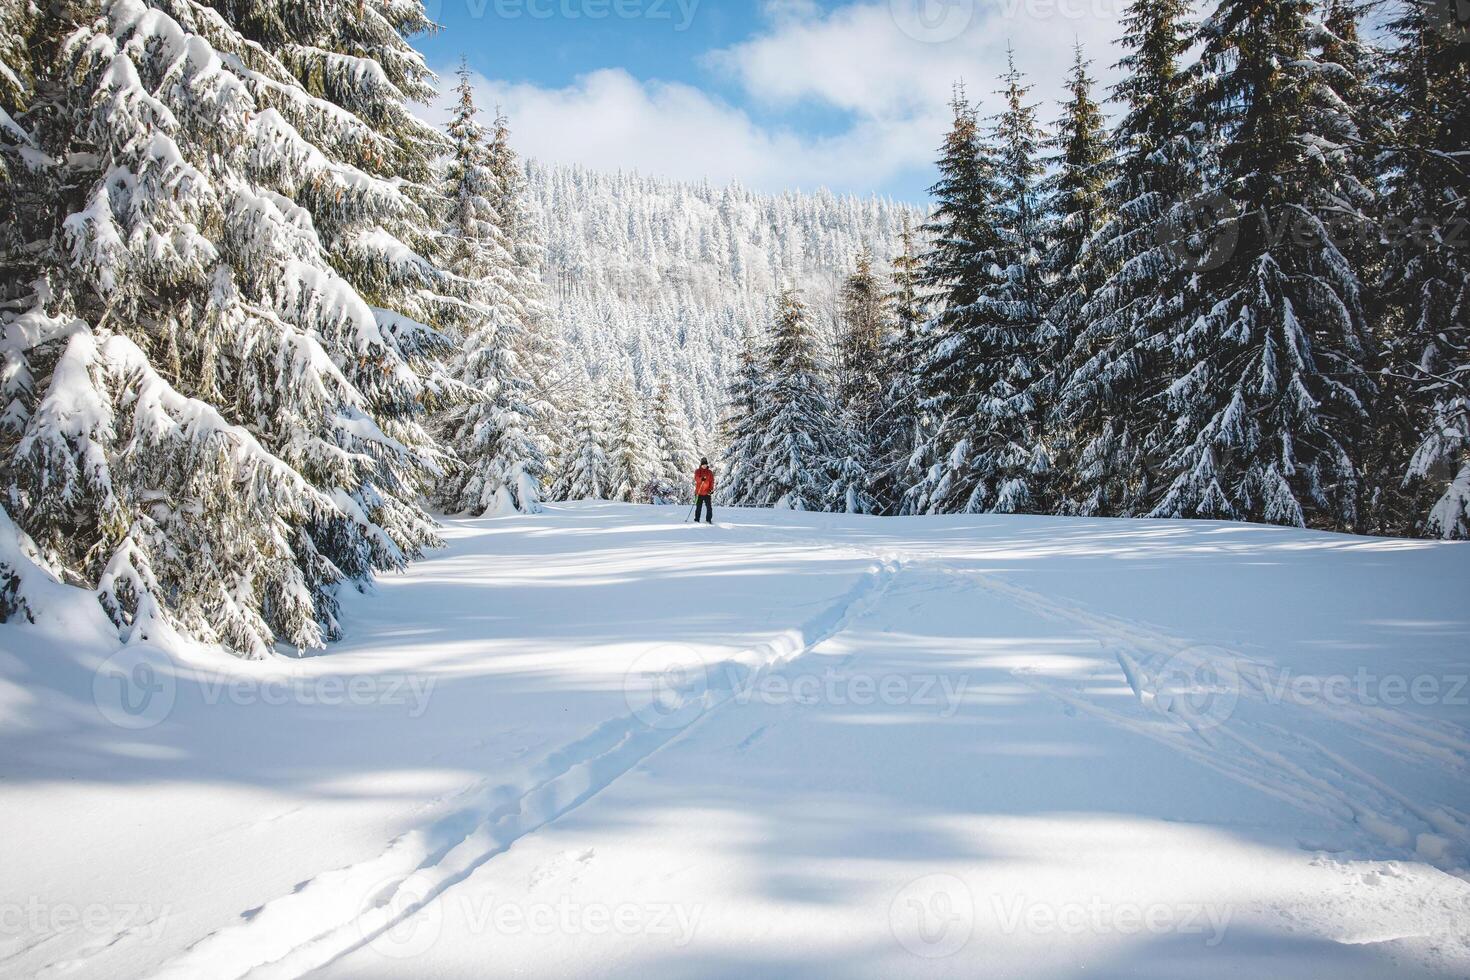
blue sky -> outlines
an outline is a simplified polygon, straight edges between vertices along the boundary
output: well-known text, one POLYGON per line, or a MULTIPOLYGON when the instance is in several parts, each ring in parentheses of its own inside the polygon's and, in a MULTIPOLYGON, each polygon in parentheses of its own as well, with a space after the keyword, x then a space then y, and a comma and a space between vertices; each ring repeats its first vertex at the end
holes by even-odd
POLYGON ((522 152, 542 159, 688 179, 732 180, 767 191, 824 186, 843 192, 876 193, 919 203, 932 179, 932 158, 947 126, 949 88, 960 79, 987 109, 1009 44, 1015 47, 1018 64, 1032 76, 1043 119, 1052 120, 1074 40, 1083 41, 1096 73, 1106 81, 1117 52, 1110 46, 1124 0, 730 0, 428 0, 429 12, 446 29, 415 41, 447 83, 462 56, 470 63, 484 106, 503 105, 522 152))

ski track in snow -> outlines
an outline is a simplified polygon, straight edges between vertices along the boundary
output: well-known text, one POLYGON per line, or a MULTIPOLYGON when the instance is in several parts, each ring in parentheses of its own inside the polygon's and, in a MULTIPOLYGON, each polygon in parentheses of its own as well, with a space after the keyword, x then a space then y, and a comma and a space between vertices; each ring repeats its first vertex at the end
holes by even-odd
MULTIPOLYGON (((1316 713, 1350 729, 1362 745, 1414 765, 1430 758, 1462 778, 1470 778, 1470 735, 1456 726, 1417 721, 1394 711, 1367 705, 1339 706, 1315 699, 1286 700, 1272 690, 1275 666, 1220 646, 1180 637, 1142 622, 1092 611, 1082 605, 1021 587, 994 573, 958 568, 941 558, 904 549, 902 558, 912 577, 928 573, 955 580, 1049 620, 1078 625, 1111 654, 1134 697, 1135 712, 1116 711, 1088 689, 1113 678, 1097 674, 1080 683, 1060 682, 1031 667, 1011 670, 1019 681, 1099 720, 1159 742, 1232 779, 1311 814, 1355 826, 1376 840, 1401 851, 1405 859, 1424 860, 1462 879, 1470 880, 1470 816, 1442 803, 1425 803, 1410 798, 1288 724, 1248 721, 1233 707, 1217 716, 1194 709, 1193 697, 1238 699, 1253 706, 1316 713), (1221 691, 1200 690, 1169 682, 1181 672, 1231 679, 1221 691)), ((900 561, 895 551, 842 542, 839 546, 882 562, 900 561)), ((833 547, 833 542, 777 531, 778 536, 798 544, 833 547)))
POLYGON ((1234 699, 1254 705, 1321 713, 1354 729, 1361 743, 1406 761, 1432 758, 1461 775, 1466 774, 1470 745, 1461 729, 1408 720, 1382 708, 1368 712, 1379 724, 1364 722, 1361 709, 1348 710, 1316 700, 1272 701, 1269 682, 1261 680, 1273 667, 1222 647, 1196 643, 1140 623, 1103 614, 1014 585, 993 574, 959 569, 932 561, 930 568, 972 582, 977 588, 1044 617, 1081 626, 1113 655, 1139 710, 1126 714, 1110 707, 1094 692, 1099 676, 1080 683, 1065 683, 1026 667, 1012 674, 1032 687, 1094 717, 1162 743, 1235 780, 1310 813, 1357 825, 1376 839, 1405 851, 1405 858, 1426 859, 1445 870, 1463 875, 1466 846, 1470 843, 1470 818, 1446 806, 1414 801, 1294 728, 1270 722, 1251 723, 1235 708, 1218 716, 1197 711, 1189 694, 1234 699), (1233 680, 1217 691, 1190 691, 1170 683, 1170 675, 1180 670, 1233 680))
MULTIPOLYGON (((805 623, 704 665, 702 684, 678 690, 666 725, 650 725, 640 710, 610 719, 563 746, 533 739, 516 751, 541 760, 523 783, 486 780, 420 802, 409 821, 419 825, 386 842, 375 856, 318 875, 218 927, 160 967, 155 977, 298 977, 339 961, 430 909, 433 902, 522 840, 579 808, 718 713, 740 722, 738 693, 769 672, 775 673, 862 621, 881 630, 884 612, 914 616, 987 597, 1038 620, 1067 625, 1096 646, 1091 667, 1052 667, 1045 662, 1000 668, 1018 682, 1059 703, 1066 716, 1084 715, 1167 748, 1192 762, 1350 833, 1351 847, 1329 832, 1326 840, 1297 839, 1313 865, 1340 867, 1347 882, 1396 887, 1423 912, 1423 932, 1412 921, 1331 937, 1339 943, 1369 944, 1428 937, 1451 964, 1470 954, 1455 923, 1469 910, 1470 816, 1429 796, 1434 781, 1398 779, 1394 767, 1349 759, 1330 734, 1337 729, 1364 748, 1367 759, 1402 765, 1406 773, 1444 772, 1461 784, 1470 776, 1470 733, 1458 725, 1381 706, 1283 698, 1276 665, 1148 622, 1099 611, 1092 605, 1017 585, 1009 571, 977 566, 984 553, 961 554, 905 541, 873 541, 854 536, 812 537, 812 531, 761 526, 766 538, 872 564, 856 585, 836 600, 812 603, 805 623), (1234 680, 1223 691, 1195 681, 1210 675, 1234 680)), ((94 966, 93 958, 136 941, 150 926, 146 923, 95 936, 81 947, 44 951, 51 960, 34 975, 54 978, 94 966)), ((796 709, 789 703, 773 715, 751 719, 725 744, 734 754, 782 737, 782 727, 796 709)), ((466 734, 466 742, 436 754, 453 758, 518 734, 517 727, 466 734)), ((851 642, 825 659, 840 671, 863 653, 851 642)), ((0 964, 39 950, 57 937, 46 936, 0 955, 0 964)), ((256 823, 290 819, 302 808, 293 806, 256 823)), ((1271 906, 1263 912, 1290 923, 1292 910, 1271 906)))
POLYGON ((734 701, 736 692, 766 671, 776 671, 834 636, 868 612, 888 590, 904 563, 886 556, 847 594, 800 626, 705 667, 705 678, 719 681, 675 707, 690 719, 667 727, 651 727, 636 713, 612 719, 542 760, 532 786, 470 787, 471 803, 393 840, 379 857, 323 874, 297 886, 292 892, 242 914, 242 921, 207 935, 154 975, 171 980, 199 977, 297 978, 360 948, 415 913, 521 839, 581 806, 627 773, 734 701))

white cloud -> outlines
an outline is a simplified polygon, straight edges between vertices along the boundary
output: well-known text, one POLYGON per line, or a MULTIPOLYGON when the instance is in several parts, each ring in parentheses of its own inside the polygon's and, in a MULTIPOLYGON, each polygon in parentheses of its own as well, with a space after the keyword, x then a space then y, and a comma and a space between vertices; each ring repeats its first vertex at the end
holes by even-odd
POLYGON ((824 185, 843 190, 881 190, 927 170, 947 127, 950 85, 963 78, 984 112, 994 111, 995 78, 1004 67, 1007 43, 1014 45, 1018 65, 1032 78, 1045 122, 1054 119, 1075 37, 1083 40, 1098 76, 1110 81, 1120 0, 903 0, 854 4, 824 14, 809 0, 766 0, 767 30, 749 40, 705 55, 705 66, 725 76, 769 114, 812 105, 836 111, 851 121, 836 135, 816 135, 757 122, 746 110, 689 84, 637 79, 622 69, 596 70, 559 89, 477 78, 483 107, 502 106, 510 117, 517 145, 527 156, 606 169, 620 168, 683 179, 738 180, 765 190, 824 185), (923 29, 937 24, 941 34, 956 33, 943 43, 925 43, 923 29), (914 20, 931 9, 912 6, 932 3, 942 16, 914 20))
MULTIPOLYGON (((584 75, 565 88, 544 88, 528 84, 514 84, 476 76, 477 99, 487 111, 498 104, 510 118, 515 144, 521 153, 543 160, 580 164, 599 169, 635 169, 643 173, 693 180, 707 178, 720 183, 736 178, 746 185, 767 190, 824 186, 857 190, 878 188, 910 162, 906 146, 916 140, 937 144, 938 135, 929 122, 882 126, 861 119, 849 130, 830 138, 810 138, 787 129, 759 127, 746 113, 690 85, 638 80, 622 69, 604 69, 584 75)), ((434 110, 433 117, 442 121, 443 108, 434 110)))
POLYGON ((708 64, 731 75, 750 95, 776 107, 815 101, 874 119, 905 119, 947 102, 953 82, 963 79, 975 100, 988 103, 998 75, 1005 69, 1007 45, 1015 49, 1017 64, 1036 85, 1033 95, 1048 105, 1043 118, 1053 116, 1049 104, 1062 97, 1065 75, 1072 61, 1074 40, 1080 40, 1094 63, 1094 74, 1111 80, 1116 53, 1113 45, 1124 0, 895 0, 840 7, 825 16, 785 20, 763 35, 705 56, 708 64), (936 42, 918 39, 951 34, 955 36, 936 42), (933 25, 937 34, 925 34, 925 24, 933 25))

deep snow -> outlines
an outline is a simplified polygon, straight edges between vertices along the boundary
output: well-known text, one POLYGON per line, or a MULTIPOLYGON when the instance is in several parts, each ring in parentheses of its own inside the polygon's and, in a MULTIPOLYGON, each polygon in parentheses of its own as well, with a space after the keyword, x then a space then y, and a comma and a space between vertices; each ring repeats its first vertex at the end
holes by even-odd
POLYGON ((58 587, 33 627, 0 626, 0 972, 7 976, 524 976, 981 976, 1470 975, 1470 601, 1470 546, 1228 524, 982 516, 893 520, 724 509, 715 528, 680 524, 686 509, 587 503, 536 516, 446 522, 449 548, 343 605, 349 636, 319 657, 247 664, 205 650, 111 649, 88 597, 58 587))

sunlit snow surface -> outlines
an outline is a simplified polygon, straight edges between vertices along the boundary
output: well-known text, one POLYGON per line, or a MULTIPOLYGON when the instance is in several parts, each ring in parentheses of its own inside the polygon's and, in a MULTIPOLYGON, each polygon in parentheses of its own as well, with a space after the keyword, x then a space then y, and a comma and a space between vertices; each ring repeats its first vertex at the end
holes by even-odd
POLYGON ((449 548, 343 604, 348 637, 318 657, 249 664, 206 651, 107 647, 90 598, 66 589, 46 597, 35 627, 0 626, 0 975, 10 976, 344 977, 1075 976, 1470 976, 1470 546, 1331 535, 1234 524, 983 516, 886 520, 724 509, 715 528, 681 524, 685 509, 586 503, 525 517, 445 522, 449 548))

